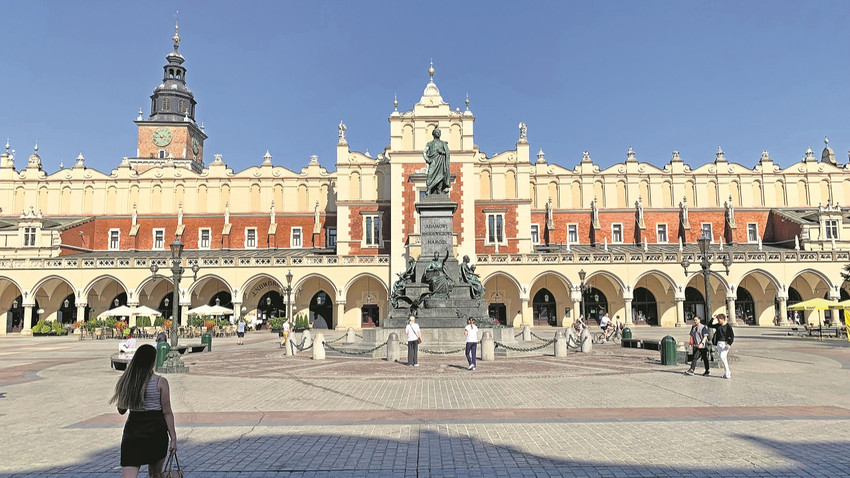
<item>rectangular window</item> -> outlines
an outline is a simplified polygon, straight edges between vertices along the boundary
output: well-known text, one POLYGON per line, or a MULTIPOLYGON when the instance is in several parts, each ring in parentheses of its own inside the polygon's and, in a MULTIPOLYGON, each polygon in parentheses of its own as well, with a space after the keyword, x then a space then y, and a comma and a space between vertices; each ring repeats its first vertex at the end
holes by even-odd
POLYGON ((329 228, 327 231, 326 247, 331 248, 336 248, 337 237, 337 233, 336 228, 329 228))
POLYGON ((667 243, 668 241, 667 224, 656 224, 657 238, 657 243, 667 243))
POLYGON ((208 228, 199 229, 199 236, 198 249, 210 249, 211 235, 211 230, 208 228))
POLYGON ((825 220, 825 231, 826 239, 839 239, 838 220, 825 220))
POLYGON ((712 226, 712 224, 710 223, 704 223, 701 225, 701 229, 702 233, 701 237, 706 237, 710 239, 712 243, 714 239, 713 235, 712 226))
POLYGON ((36 227, 25 227, 24 230, 24 246, 31 247, 36 245, 36 227))
POLYGON ((531 227, 531 240, 532 244, 539 244, 540 242, 539 231, 539 225, 537 224, 532 224, 531 227))
POLYGON ((291 230, 291 247, 298 247, 298 248, 302 247, 302 227, 293 227, 291 230))
POLYGON ((380 246, 382 241, 381 220, 381 216, 365 216, 364 233, 365 231, 365 246, 380 246))
POLYGON ((758 223, 749 223, 747 226, 747 232, 748 242, 753 243, 758 242, 758 223))
POLYGON ((612 227, 612 243, 623 243, 623 228, 622 224, 618 223, 614 223, 611 227, 612 227))
POLYGON ((161 250, 165 249, 165 237, 164 239, 165 229, 153 229, 153 249, 157 250, 161 250))
POLYGON ((579 243, 578 228, 577 224, 570 224, 567 226, 567 230, 568 242, 571 244, 575 244, 579 243))
POLYGON ((245 228, 245 248, 257 248, 257 232, 256 228, 245 228))
POLYGON ((108 250, 120 250, 120 229, 109 229, 109 241, 108 250))
POLYGON ((502 212, 497 214, 487 214, 487 243, 492 244, 497 243, 501 244, 505 242, 504 233, 504 215, 502 212))

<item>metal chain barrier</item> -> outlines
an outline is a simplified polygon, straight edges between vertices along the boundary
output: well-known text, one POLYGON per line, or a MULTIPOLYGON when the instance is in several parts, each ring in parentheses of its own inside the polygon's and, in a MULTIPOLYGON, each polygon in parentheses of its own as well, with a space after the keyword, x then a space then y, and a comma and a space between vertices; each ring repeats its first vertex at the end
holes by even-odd
POLYGON ((293 341, 293 345, 300 351, 303 351, 311 349, 313 347, 313 343, 312 342, 310 346, 304 347, 305 341, 306 343, 306 338, 302 338, 302 341, 300 345, 296 344, 293 341))
POLYGON ((363 339, 363 336, 360 334, 355 333, 354 335, 359 338, 362 339, 363 339))
POLYGON ((539 340, 544 341, 549 340, 544 338, 543 338, 537 335, 533 332, 531 332, 531 336, 539 340))
POLYGON ((346 351, 332 346, 327 343, 322 343, 325 347, 333 351, 341 353, 341 354, 355 356, 360 355, 364 355, 375 351, 387 345, 387 342, 385 342, 371 349, 365 351, 355 352, 346 351))
POLYGON ((427 354, 436 355, 446 355, 459 353, 465 351, 465 347, 460 349, 441 352, 439 351, 430 351, 425 349, 421 349, 418 351, 420 351, 427 354))
POLYGON ((336 339, 323 342, 326 344, 329 344, 338 342, 342 340, 347 336, 343 335, 336 339))
POLYGON ((515 337, 513 338, 516 338, 522 335, 524 333, 521 331, 513 336, 515 337))
POLYGON ((504 348, 508 350, 520 352, 527 352, 539 350, 551 345, 556 341, 554 340, 550 340, 545 343, 539 346, 525 349, 523 348, 518 348, 509 346, 500 342, 495 342, 495 346, 496 348, 500 347, 504 348))

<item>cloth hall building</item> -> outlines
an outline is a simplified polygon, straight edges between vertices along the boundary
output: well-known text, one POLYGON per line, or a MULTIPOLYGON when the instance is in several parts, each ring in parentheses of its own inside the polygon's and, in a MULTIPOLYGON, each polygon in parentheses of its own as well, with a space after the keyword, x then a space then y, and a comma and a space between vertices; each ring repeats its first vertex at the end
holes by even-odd
POLYGON ((741 324, 766 325, 788 321, 787 305, 817 297, 850 299, 839 271, 850 259, 850 218, 841 204, 850 204, 850 173, 827 145, 819 157, 809 149, 797 163, 781 168, 766 151, 746 165, 729 161, 719 148, 713 162, 692 168, 676 151, 662 169, 639 160, 630 148, 623 162, 602 170, 587 153, 572 167, 560 166, 532 147, 521 123, 515 148, 489 157, 478 148, 474 135, 475 117, 468 107, 451 109, 431 77, 419 102, 406 111, 395 108, 389 115, 389 145, 376 157, 349 149, 344 124, 339 124, 334 172, 322 166, 315 156, 297 172, 274 164, 270 153, 244 171, 231 170, 220 155, 205 158, 205 130, 195 122, 196 101, 186 82, 186 69, 176 33, 160 85, 153 91, 149 115, 139 114, 137 150, 107 173, 88 168, 81 154, 73 166, 48 174, 37 151, 18 164, 8 145, 0 158, 0 311, 7 319, 0 333, 28 333, 39 318, 69 323, 93 317, 117 305, 145 305, 171 316, 171 301, 178 300, 183 322, 189 308, 218 302, 248 316, 268 317, 285 315, 286 273, 292 272, 291 300, 295 314, 309 312, 315 326, 340 329, 379 326, 388 312, 388 293, 396 274, 404 272, 407 258, 420 255, 420 235, 414 205, 423 193, 426 178, 422 150, 437 126, 451 149, 451 199, 459 204, 453 220, 455 257, 469 256, 482 277, 489 314, 505 326, 563 326, 572 323, 583 308, 592 321, 606 311, 636 325, 675 326, 689 322, 694 314, 703 315, 705 283, 694 265, 686 272, 681 262, 699 263, 698 237, 711 237, 710 258, 718 264, 727 256, 733 261, 729 273, 712 271, 708 288, 714 313, 725 312, 741 324), (176 295, 168 278, 150 273, 152 264, 167 269, 170 243, 176 237, 186 244, 183 267, 200 266, 197 277, 185 276, 176 295), (584 289, 578 272, 585 271, 584 289))

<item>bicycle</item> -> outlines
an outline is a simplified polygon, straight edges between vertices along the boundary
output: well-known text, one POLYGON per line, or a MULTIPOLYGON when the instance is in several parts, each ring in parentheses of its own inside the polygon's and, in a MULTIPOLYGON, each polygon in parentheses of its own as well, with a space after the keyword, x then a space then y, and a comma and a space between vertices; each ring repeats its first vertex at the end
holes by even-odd
MULTIPOLYGON (((622 337, 622 332, 620 328, 611 326, 615 329, 609 334, 608 340, 616 344, 620 344, 622 337)), ((593 334, 592 341, 593 344, 603 344, 605 341, 605 332, 597 332, 593 334)))

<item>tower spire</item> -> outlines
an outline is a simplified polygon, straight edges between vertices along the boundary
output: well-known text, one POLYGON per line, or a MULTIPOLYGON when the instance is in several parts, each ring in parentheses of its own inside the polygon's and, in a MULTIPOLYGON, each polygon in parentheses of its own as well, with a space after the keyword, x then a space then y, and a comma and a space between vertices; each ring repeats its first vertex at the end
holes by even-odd
POLYGON ((180 40, 179 31, 179 10, 174 14, 175 22, 175 32, 172 38, 174 47, 174 53, 178 52, 179 44, 180 40))

